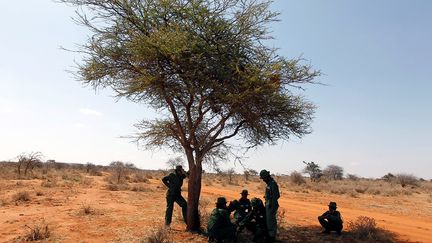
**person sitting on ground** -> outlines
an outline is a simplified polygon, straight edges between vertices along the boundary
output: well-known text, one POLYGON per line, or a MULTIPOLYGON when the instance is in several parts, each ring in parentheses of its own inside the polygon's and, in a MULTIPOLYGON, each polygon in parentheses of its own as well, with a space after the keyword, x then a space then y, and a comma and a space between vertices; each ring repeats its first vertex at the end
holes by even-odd
POLYGON ((218 197, 216 204, 216 208, 212 212, 209 218, 207 226, 207 231, 209 238, 209 242, 223 242, 226 240, 236 240, 236 227, 230 220, 230 213, 226 205, 227 201, 226 201, 225 197, 218 197))
POLYGON ((266 211, 264 205, 261 199, 257 198, 252 198, 251 202, 252 210, 244 217, 242 221, 239 222, 239 232, 240 232, 245 228, 251 231, 254 235, 253 241, 255 242, 259 241, 260 242, 266 239, 267 238, 266 217, 265 213, 266 211))
POLYGON ((228 207, 230 211, 230 212, 234 211, 234 217, 236 226, 251 210, 251 203, 249 199, 248 198, 248 190, 244 189, 241 193, 241 198, 238 200, 231 201, 228 207))
POLYGON ((332 231, 336 231, 340 235, 343 227, 343 222, 342 217, 339 211, 336 210, 337 206, 336 202, 330 202, 328 206, 329 210, 324 213, 320 216, 318 218, 319 222, 322 226, 325 229, 321 232, 327 234, 331 232, 332 231))

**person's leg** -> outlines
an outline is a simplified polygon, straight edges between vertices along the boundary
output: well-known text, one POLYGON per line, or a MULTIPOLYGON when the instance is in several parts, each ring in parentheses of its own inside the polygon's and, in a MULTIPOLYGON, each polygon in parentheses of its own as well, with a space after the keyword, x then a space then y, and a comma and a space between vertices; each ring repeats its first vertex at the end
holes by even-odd
POLYGON ((171 195, 167 195, 166 197, 167 207, 166 205, 165 221, 165 225, 170 225, 172 220, 172 216, 174 204, 174 197, 171 195))
POLYGON ((324 229, 323 233, 324 232, 326 233, 330 232, 330 226, 328 222, 323 218, 322 217, 318 217, 319 222, 324 229))
POLYGON ((186 223, 187 221, 187 203, 185 199, 180 195, 180 196, 176 198, 176 203, 180 206, 182 210, 182 214, 184 222, 186 223))
POLYGON ((268 234, 268 238, 269 238, 268 242, 274 242, 276 237, 277 229, 277 219, 276 217, 277 213, 277 209, 273 210, 269 210, 269 208, 266 208, 266 221, 268 234))

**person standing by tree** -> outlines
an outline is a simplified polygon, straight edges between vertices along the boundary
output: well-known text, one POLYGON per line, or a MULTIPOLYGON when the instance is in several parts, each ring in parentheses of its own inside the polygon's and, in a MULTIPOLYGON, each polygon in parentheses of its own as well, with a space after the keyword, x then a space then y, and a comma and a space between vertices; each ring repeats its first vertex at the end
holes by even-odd
POLYGON ((172 216, 174 204, 175 201, 182 209, 182 215, 186 224, 187 210, 187 204, 186 200, 182 197, 181 192, 181 188, 183 184, 183 180, 189 175, 184 170, 181 165, 177 165, 173 173, 171 173, 163 178, 162 181, 168 188, 166 195, 166 199, 167 203, 165 217, 165 226, 168 227, 170 226, 172 220, 172 216))
POLYGON ((275 242, 277 230, 277 220, 276 218, 278 206, 279 208, 278 200, 280 196, 279 189, 277 184, 275 180, 271 177, 270 172, 264 169, 260 173, 260 178, 267 184, 265 192, 265 204, 266 216, 266 220, 268 235, 268 242, 275 242))

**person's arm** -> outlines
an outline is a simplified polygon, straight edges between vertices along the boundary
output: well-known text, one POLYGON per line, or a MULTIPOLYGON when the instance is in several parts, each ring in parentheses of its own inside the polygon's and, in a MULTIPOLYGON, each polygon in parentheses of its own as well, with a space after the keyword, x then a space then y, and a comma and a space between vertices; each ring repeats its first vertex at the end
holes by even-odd
POLYGON ((166 175, 168 176, 163 177, 162 182, 163 182, 165 186, 169 188, 170 184, 170 175, 166 175))
POLYGON ((321 218, 327 218, 328 214, 329 216, 329 211, 324 212, 321 216, 318 217, 321 218))
POLYGON ((279 199, 280 195, 278 187, 279 186, 275 183, 277 182, 272 181, 274 182, 271 185, 271 204, 272 208, 275 207, 277 207, 278 203, 277 200, 279 199))

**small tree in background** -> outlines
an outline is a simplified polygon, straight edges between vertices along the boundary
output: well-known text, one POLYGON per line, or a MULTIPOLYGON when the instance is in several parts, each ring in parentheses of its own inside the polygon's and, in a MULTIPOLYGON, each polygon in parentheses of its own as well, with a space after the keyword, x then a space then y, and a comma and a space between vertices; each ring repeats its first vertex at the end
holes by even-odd
POLYGON ((418 186, 419 181, 417 177, 411 174, 407 174, 401 173, 402 174, 398 174, 394 177, 397 177, 395 178, 397 182, 398 183, 403 187, 405 187, 409 185, 412 186, 418 186))
POLYGON ((395 175, 391 174, 393 173, 389 173, 385 175, 381 178, 384 180, 388 182, 390 182, 394 181, 395 177, 396 179, 395 175))
POLYGON ((125 163, 124 163, 120 161, 113 161, 115 162, 111 162, 109 166, 110 166, 114 173, 117 183, 119 183, 124 179, 128 172, 128 168, 125 163))
POLYGON ((307 162, 303 161, 303 163, 307 166, 303 169, 303 173, 305 173, 309 174, 310 180, 313 181, 317 181, 321 178, 322 174, 322 172, 319 165, 316 163, 312 161, 311 162, 307 162))
POLYGON ((341 166, 333 165, 328 165, 323 171, 323 175, 327 178, 331 180, 342 180, 343 178, 344 171, 342 167, 341 166))
POLYGON ((235 172, 234 168, 231 168, 226 171, 226 175, 228 176, 229 180, 229 184, 232 184, 232 179, 235 173, 235 172))
POLYGON ((168 162, 167 160, 166 164, 168 168, 168 169, 172 169, 179 165, 183 167, 184 167, 185 161, 184 163, 184 159, 180 156, 177 157, 168 159, 168 162))
POLYGON ((18 177, 21 178, 22 169, 24 166, 24 176, 27 176, 27 173, 33 169, 36 164, 38 164, 42 163, 41 160, 44 157, 42 153, 40 152, 31 152, 29 153, 24 153, 20 154, 17 158, 18 158, 17 169, 18 177))
POLYGON ((290 175, 290 181, 295 184, 297 185, 301 185, 307 182, 305 180, 302 175, 302 174, 297 171, 293 171, 290 175))

